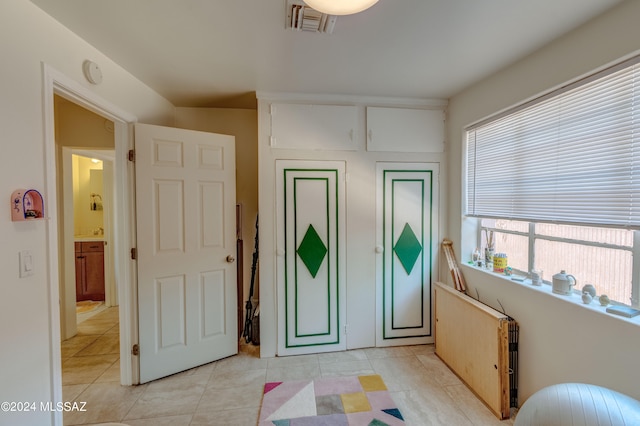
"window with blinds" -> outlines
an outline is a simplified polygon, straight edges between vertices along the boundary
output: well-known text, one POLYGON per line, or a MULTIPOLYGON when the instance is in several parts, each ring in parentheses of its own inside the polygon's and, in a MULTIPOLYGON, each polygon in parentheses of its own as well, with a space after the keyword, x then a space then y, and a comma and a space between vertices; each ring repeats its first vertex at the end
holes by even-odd
POLYGON ((477 124, 467 129, 467 191, 466 214, 470 216, 530 221, 640 229, 640 56, 477 124))

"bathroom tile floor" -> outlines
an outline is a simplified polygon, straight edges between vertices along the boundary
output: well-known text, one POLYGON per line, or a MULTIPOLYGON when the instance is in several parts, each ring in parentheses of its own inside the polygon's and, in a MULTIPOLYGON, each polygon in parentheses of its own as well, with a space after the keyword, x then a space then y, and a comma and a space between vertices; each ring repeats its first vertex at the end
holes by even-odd
POLYGON ((499 421, 449 369, 435 356, 432 345, 360 349, 343 352, 259 359, 253 346, 241 346, 240 354, 139 386, 121 386, 119 374, 119 338, 118 311, 115 307, 104 310, 78 325, 78 335, 62 343, 63 401, 86 402, 86 411, 64 413, 64 425, 92 425, 110 422, 120 422, 132 426, 160 425, 183 426, 208 425, 256 426, 264 383, 270 381, 299 380, 308 378, 347 375, 381 374, 408 425, 512 425, 513 420, 499 421))

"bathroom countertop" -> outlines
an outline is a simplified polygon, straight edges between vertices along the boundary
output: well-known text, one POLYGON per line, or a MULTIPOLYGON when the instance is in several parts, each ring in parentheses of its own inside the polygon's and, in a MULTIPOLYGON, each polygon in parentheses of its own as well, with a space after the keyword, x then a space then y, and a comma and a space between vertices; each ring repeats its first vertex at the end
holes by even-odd
POLYGON ((76 235, 78 236, 74 236, 74 240, 82 242, 83 241, 104 241, 104 235, 76 235))

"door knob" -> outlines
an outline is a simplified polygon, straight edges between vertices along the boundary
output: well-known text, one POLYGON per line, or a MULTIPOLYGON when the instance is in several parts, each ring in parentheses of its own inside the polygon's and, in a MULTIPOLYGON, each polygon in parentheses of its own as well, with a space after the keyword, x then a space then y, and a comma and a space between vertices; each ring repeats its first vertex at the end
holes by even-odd
POLYGON ((226 260, 228 263, 232 263, 236 260, 235 259, 232 255, 228 255, 226 258, 226 260))

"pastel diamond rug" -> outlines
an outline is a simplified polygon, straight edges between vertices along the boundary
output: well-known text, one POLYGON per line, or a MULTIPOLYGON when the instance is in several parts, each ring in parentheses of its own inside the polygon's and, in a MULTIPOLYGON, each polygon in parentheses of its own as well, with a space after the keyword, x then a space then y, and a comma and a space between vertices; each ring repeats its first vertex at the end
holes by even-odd
POLYGON ((265 384, 258 426, 393 426, 405 424, 403 416, 392 399, 382 378, 378 375, 369 375, 365 376, 321 378, 313 380, 278 382, 270 382, 265 384))

